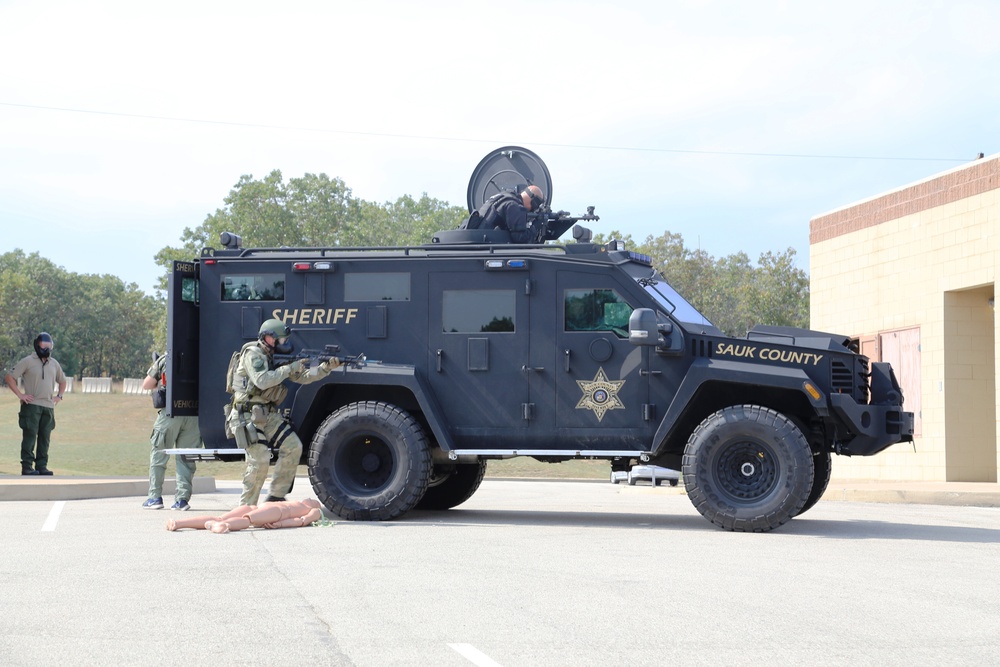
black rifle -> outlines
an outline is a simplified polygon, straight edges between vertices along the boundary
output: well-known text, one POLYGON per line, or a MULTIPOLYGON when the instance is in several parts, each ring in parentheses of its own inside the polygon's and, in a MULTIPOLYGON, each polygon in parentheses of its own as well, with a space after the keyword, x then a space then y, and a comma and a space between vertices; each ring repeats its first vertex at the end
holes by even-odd
POLYGON ((569 212, 561 210, 554 212, 550 210, 548 206, 543 205, 536 211, 528 212, 527 218, 535 232, 535 243, 542 243, 549 240, 556 240, 571 226, 580 220, 591 221, 596 221, 600 218, 594 212, 595 206, 588 206, 586 214, 579 216, 571 216, 569 212))
POLYGON ((324 350, 310 349, 306 348, 291 354, 274 354, 273 358, 276 368, 285 365, 297 360, 303 360, 306 369, 333 359, 338 360, 343 366, 358 369, 365 367, 368 362, 365 353, 352 356, 346 356, 339 354, 340 346, 336 344, 329 344, 324 346, 324 350))

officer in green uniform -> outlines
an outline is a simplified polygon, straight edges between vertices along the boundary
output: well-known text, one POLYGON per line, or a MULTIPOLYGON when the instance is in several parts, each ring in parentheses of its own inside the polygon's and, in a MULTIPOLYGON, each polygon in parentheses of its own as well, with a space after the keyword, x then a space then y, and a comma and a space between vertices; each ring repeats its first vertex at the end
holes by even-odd
MULTIPOLYGON (((146 509, 163 509, 162 488, 169 455, 164 450, 172 448, 186 449, 203 447, 197 416, 168 416, 166 408, 158 408, 158 415, 154 423, 150 439, 151 445, 149 472, 150 483, 147 500, 141 506, 146 509)), ((175 502, 170 509, 184 511, 190 509, 189 501, 192 494, 193 480, 196 469, 196 463, 175 455, 176 475, 175 502)), ((158 391, 161 387, 165 389, 168 378, 166 372, 166 355, 158 357, 154 363, 148 370, 142 385, 142 389, 158 391)))
POLYGON ((342 363, 335 358, 308 369, 301 359, 275 369, 273 359, 274 351, 282 352, 287 342, 288 329, 280 319, 269 319, 260 326, 258 340, 243 345, 236 367, 231 366, 228 384, 233 389, 233 402, 227 407, 226 432, 236 439, 237 445, 245 450, 248 464, 244 476, 240 505, 256 505, 268 472, 271 448, 278 450, 278 456, 266 501, 282 501, 291 488, 302 451, 301 441, 277 409, 287 395, 288 389, 282 383, 287 379, 304 385, 323 379, 342 363))
POLYGON ((19 424, 22 431, 21 457, 22 475, 53 475, 47 467, 51 431, 56 427, 54 407, 62 401, 67 382, 59 362, 50 355, 55 343, 48 332, 40 332, 33 342, 35 353, 22 358, 5 377, 5 382, 20 401, 19 424), (16 384, 19 377, 22 381, 25 391, 21 392, 16 384))

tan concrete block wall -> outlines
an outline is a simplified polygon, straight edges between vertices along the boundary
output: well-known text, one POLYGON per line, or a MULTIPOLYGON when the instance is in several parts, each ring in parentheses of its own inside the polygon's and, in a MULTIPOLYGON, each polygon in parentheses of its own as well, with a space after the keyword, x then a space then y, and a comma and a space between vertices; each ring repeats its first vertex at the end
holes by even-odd
MULTIPOLYGON (((811 327, 856 336, 912 327, 920 327, 921 362, 922 435, 912 444, 899 444, 874 457, 834 457, 833 477, 846 479, 945 481, 946 477, 946 386, 949 373, 979 378, 978 391, 970 391, 967 410, 990 410, 999 415, 995 379, 998 340, 994 321, 993 350, 988 366, 982 365, 984 340, 966 340, 967 345, 980 353, 961 359, 965 368, 946 368, 944 292, 969 289, 992 290, 997 272, 997 252, 1000 235, 1000 156, 973 164, 965 174, 961 169, 811 221, 811 327), (994 378, 992 386, 982 377, 985 372, 994 378), (904 212, 896 218, 890 212, 904 212)), ((970 460, 968 466, 984 466, 980 460, 970 460)), ((955 400, 949 402, 953 407, 962 404, 955 400)))

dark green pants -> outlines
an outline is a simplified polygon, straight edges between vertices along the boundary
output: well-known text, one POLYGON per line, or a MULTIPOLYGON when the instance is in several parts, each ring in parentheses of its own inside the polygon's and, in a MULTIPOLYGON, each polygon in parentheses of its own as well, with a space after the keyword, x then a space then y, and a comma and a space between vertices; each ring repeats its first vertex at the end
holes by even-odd
POLYGON ((43 407, 28 403, 22 403, 19 414, 19 426, 22 431, 21 458, 22 470, 28 470, 32 468, 42 469, 47 467, 50 441, 50 434, 56 424, 53 408, 43 407))

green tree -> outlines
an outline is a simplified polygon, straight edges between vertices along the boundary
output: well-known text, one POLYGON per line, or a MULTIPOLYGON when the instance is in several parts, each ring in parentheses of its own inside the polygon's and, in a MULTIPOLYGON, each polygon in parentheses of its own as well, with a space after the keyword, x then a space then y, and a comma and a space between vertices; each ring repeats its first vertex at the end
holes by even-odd
MULTIPOLYGON (((195 228, 185 228, 181 237, 181 245, 164 247, 156 255, 154 260, 168 272, 173 260, 188 261, 198 256, 203 247, 218 247, 220 234, 226 231, 240 234, 246 247, 307 247, 337 245, 337 235, 352 209, 351 191, 342 180, 322 175, 307 174, 284 183, 281 172, 275 169, 262 180, 255 180, 249 175, 242 176, 224 200, 225 206, 208 215, 203 223, 195 228)), ((166 293, 166 272, 158 284, 158 289, 166 293)))
POLYGON ((378 204, 361 200, 354 201, 349 221, 341 231, 338 246, 409 246, 429 243, 434 233, 441 230, 457 228, 466 212, 463 208, 450 205, 446 202, 432 198, 424 192, 419 200, 405 194, 394 202, 378 204))
POLYGON ((154 334, 163 310, 162 303, 144 293, 133 283, 127 285, 115 276, 82 275, 71 273, 34 253, 29 256, 19 249, 0 255, 0 353, 6 367, 32 351, 32 342, 40 331, 48 331, 56 342, 54 354, 68 375, 131 377, 147 369, 154 334))
POLYGON ((630 236, 614 230, 606 236, 596 234, 594 242, 606 243, 613 239, 621 239, 626 247, 651 257, 654 266, 676 290, 703 313, 719 328, 730 335, 741 336, 756 325, 809 327, 809 279, 805 272, 795 267, 796 250, 789 248, 783 253, 768 252, 761 254, 755 267, 746 253, 742 252, 716 259, 702 250, 691 250, 685 246, 681 235, 667 231, 658 237, 648 236, 641 245, 633 243, 630 236))

